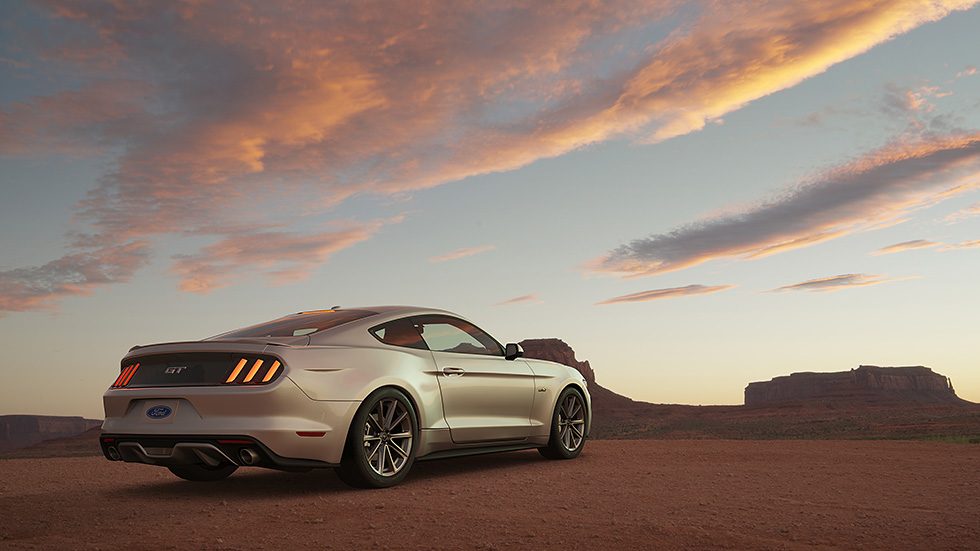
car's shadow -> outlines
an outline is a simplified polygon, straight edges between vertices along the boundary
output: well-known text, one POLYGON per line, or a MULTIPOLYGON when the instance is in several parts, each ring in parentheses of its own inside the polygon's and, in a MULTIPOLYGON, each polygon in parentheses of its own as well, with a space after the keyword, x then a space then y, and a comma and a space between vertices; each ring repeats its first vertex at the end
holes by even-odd
MULTIPOLYGON (((169 472, 163 471, 169 477, 160 480, 127 485, 111 492, 130 496, 178 498, 207 495, 213 498, 283 497, 359 491, 348 486, 340 480, 332 469, 317 469, 301 473, 294 473, 254 468, 243 468, 225 481, 194 483, 171 477, 169 472)), ((410 473, 401 486, 406 487, 436 479, 442 479, 468 475, 482 471, 498 471, 523 468, 546 461, 536 451, 528 451, 500 453, 416 462, 410 473)), ((161 467, 146 467, 157 469, 161 467)))

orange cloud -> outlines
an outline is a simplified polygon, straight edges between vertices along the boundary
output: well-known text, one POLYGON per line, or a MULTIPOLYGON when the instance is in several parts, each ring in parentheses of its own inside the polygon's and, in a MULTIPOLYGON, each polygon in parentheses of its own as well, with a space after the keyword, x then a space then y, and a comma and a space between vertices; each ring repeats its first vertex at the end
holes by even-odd
POLYGON ((952 10, 968 8, 975 2, 886 2, 845 0, 835 2, 764 4, 754 2, 721 4, 719 10, 708 10, 698 26, 668 42, 658 54, 630 80, 617 105, 618 110, 643 110, 661 122, 648 139, 658 141, 704 128, 705 123, 761 97, 792 86, 897 35, 926 22, 942 18, 952 10))
POLYGON ((454 260, 487 252, 494 250, 496 247, 493 245, 481 245, 483 246, 478 246, 462 248, 440 255, 429 258, 431 262, 438 263, 454 260))
POLYGON ((485 4, 448 11, 402 4, 352 10, 325 4, 283 9, 282 4, 262 8, 204 3, 187 4, 101 5, 53 2, 53 13, 94 29, 121 59, 112 69, 162 75, 178 67, 181 79, 159 79, 149 100, 165 106, 159 131, 122 139, 129 148, 105 183, 85 205, 101 235, 146 234, 193 226, 223 211, 227 202, 255 190, 314 191, 323 205, 333 205, 356 193, 396 193, 434 186, 477 174, 509 169, 626 133, 640 133, 658 140, 685 133, 752 100, 793 85, 898 34, 974 3, 966 0, 889 2, 838 0, 832 3, 783 5, 733 2, 706 7, 642 55, 598 59, 591 44, 675 13, 679 3, 663 1, 574 6, 485 4), (598 62, 618 70, 614 79, 582 79, 598 62), (142 46, 148 37, 174 46, 165 53, 142 46), (145 220, 147 210, 166 222, 131 224, 134 213, 145 220), (490 20, 500 21, 498 32, 473 37, 490 20), (502 115, 520 106, 525 115, 502 115))
POLYGON ((44 5, 65 31, 41 52, 48 63, 28 68, 56 78, 68 63, 76 90, 1 106, 0 155, 53 152, 113 152, 111 168, 81 204, 73 246, 93 249, 166 234, 213 233, 213 228, 232 226, 245 211, 258 224, 276 223, 300 207, 304 214, 322 215, 351 196, 401 194, 489 172, 513 169, 621 135, 654 142, 695 130, 755 99, 786 88, 897 35, 975 3, 971 0, 915 1, 840 0, 797 4, 745 2, 708 3, 693 11, 672 0, 642 2, 484 3, 451 6, 415 3, 349 6, 327 3, 81 3, 55 0, 44 5), (651 37, 640 48, 609 49, 608 45, 640 31, 651 37), (97 90, 86 113, 84 97, 97 90), (674 32, 650 32, 671 24, 674 32))
POLYGON ((905 251, 912 250, 938 247, 943 245, 942 243, 926 240, 919 239, 899 243, 884 247, 872 253, 874 255, 879 255, 892 254, 905 251))
POLYGON ((942 250, 969 249, 976 248, 980 248, 980 240, 969 240, 958 243, 946 245, 942 250))
POLYGON ((830 170, 810 182, 790 189, 783 195, 739 212, 700 221, 660 234, 632 241, 587 264, 587 268, 595 271, 617 273, 628 277, 647 276, 688 268, 712 260, 726 258, 754 258, 801 248, 856 232, 885 227, 902 222, 910 212, 975 188, 980 170, 980 134, 965 134, 890 145, 853 162, 830 170))
POLYGON ((870 254, 876 255, 891 254, 911 250, 930 248, 943 252, 975 248, 980 247, 980 240, 974 240, 964 241, 957 243, 947 243, 924 240, 920 239, 899 243, 880 249, 870 254))
POLYGON ((314 234, 302 234, 286 232, 265 231, 238 233, 205 247, 196 255, 180 255, 176 257, 173 271, 180 279, 179 289, 187 292, 206 293, 227 285, 244 276, 267 274, 273 284, 284 284, 306 279, 310 273, 337 252, 367 239, 381 227, 381 222, 353 226, 345 229, 314 234))
POLYGON ((887 278, 881 275, 867 274, 844 274, 835 276, 814 279, 773 289, 774 292, 789 291, 804 291, 831 292, 849 288, 872 286, 884 283, 905 280, 914 278, 887 278))
POLYGON ((611 298, 597 303, 597 305, 601 305, 632 302, 642 302, 687 296, 699 295, 716 293, 730 289, 735 285, 724 285, 708 286, 696 284, 679 287, 650 290, 611 298))

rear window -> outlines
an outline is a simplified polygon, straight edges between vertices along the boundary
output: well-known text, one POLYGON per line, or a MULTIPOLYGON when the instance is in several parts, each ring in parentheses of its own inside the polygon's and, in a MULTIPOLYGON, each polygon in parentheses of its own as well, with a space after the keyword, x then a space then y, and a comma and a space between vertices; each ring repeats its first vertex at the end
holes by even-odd
POLYGON ((293 337, 305 336, 313 334, 376 314, 376 312, 364 310, 322 310, 313 312, 307 312, 288 316, 264 323, 251 326, 226 333, 213 337, 218 339, 235 338, 293 337))

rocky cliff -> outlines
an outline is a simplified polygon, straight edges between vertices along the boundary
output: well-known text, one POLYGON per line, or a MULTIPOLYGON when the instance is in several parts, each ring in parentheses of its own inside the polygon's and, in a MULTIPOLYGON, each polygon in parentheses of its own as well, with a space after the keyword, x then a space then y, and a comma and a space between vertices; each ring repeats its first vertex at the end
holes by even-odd
POLYGON ((900 402, 912 404, 951 404, 964 402, 957 397, 949 379, 924 366, 898 367, 883 367, 864 365, 844 372, 820 373, 806 372, 777 377, 769 381, 751 383, 744 389, 745 405, 750 407, 774 405, 795 402, 824 402, 832 404, 846 403, 863 404, 882 404, 900 402))
POLYGON ((522 340, 526 357, 554 361, 577 369, 586 378, 593 401, 592 438, 723 438, 727 439, 836 438, 958 438, 980 441, 980 406, 957 398, 948 378, 925 367, 886 367, 864 366, 841 373, 797 373, 750 385, 745 389, 745 406, 696 406, 673 404, 657 404, 635 401, 603 387, 596 382, 596 374, 588 361, 579 361, 571 347, 559 338, 522 340))
POLYGON ((0 451, 6 451, 33 445, 41 441, 78 435, 101 425, 101 421, 85 419, 80 417, 39 416, 33 415, 6 415, 0 417, 0 451))

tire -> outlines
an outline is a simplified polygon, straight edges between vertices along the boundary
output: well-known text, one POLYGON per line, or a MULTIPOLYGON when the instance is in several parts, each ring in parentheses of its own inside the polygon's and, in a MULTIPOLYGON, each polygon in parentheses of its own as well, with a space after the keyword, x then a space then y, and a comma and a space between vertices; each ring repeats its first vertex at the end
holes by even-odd
POLYGON ((393 388, 383 388, 371 394, 362 404, 353 418, 348 434, 343 456, 337 472, 342 481, 352 486, 360 488, 384 488, 399 484, 407 475, 415 461, 415 448, 418 441, 418 416, 411 402, 403 392, 393 388))
POLYGON ((178 477, 188 481, 199 482, 218 481, 227 478, 237 470, 237 465, 232 464, 222 465, 215 467, 210 467, 203 465, 193 465, 180 465, 167 467, 171 472, 178 477))
POLYGON ((584 397, 574 387, 566 387, 558 397, 553 415, 549 442, 547 446, 538 449, 541 455, 549 459, 572 459, 578 456, 584 447, 586 438, 585 428, 588 424, 588 413, 584 397))

